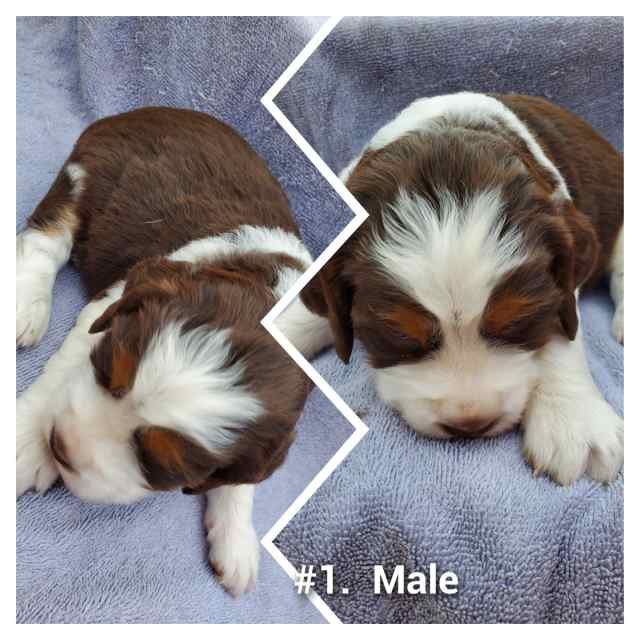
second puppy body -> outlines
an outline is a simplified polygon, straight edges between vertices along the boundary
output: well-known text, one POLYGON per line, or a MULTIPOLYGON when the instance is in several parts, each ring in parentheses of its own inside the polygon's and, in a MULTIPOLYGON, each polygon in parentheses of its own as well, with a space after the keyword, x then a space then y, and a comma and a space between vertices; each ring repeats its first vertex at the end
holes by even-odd
MULTIPOLYGON (((148 108, 101 120, 85 130, 45 198, 40 202, 17 241, 17 344, 24 347, 37 343, 47 329, 55 274, 70 256, 78 268, 92 300, 80 315, 76 325, 34 384, 17 401, 17 495, 31 488, 44 491, 59 477, 81 499, 100 502, 131 502, 158 490, 180 489, 208 494, 205 522, 211 547, 210 560, 223 585, 236 595, 251 587, 256 576, 260 548, 251 521, 253 485, 266 478, 284 461, 310 385, 305 376, 259 322, 312 261, 303 244, 282 189, 257 154, 232 129, 204 114, 166 108, 148 108)), ((289 332, 299 331, 307 356, 331 340, 326 321, 296 303, 289 332)))
POLYGON ((340 358, 348 362, 355 336, 362 342, 375 373, 378 394, 419 433, 439 438, 495 436, 522 422, 525 454, 534 467, 566 485, 586 471, 597 480, 612 481, 623 461, 623 424, 599 393, 591 377, 582 344, 576 300, 578 290, 608 276, 615 307, 613 334, 623 341, 623 158, 581 118, 539 98, 464 93, 417 100, 381 129, 341 176, 370 216, 301 294, 309 307, 329 317, 340 358))

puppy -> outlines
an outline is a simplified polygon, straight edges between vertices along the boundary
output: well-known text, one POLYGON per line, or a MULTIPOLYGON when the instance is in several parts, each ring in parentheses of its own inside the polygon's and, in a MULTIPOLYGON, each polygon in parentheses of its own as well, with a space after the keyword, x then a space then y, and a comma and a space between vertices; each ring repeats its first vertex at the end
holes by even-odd
POLYGON ((397 410, 418 433, 438 438, 496 436, 522 422, 525 454, 536 472, 544 471, 561 484, 570 484, 586 471, 594 480, 614 481, 623 461, 623 423, 602 398, 591 377, 582 344, 576 300, 578 291, 608 276, 614 305, 613 335, 623 342, 623 158, 581 118, 542 99, 523 96, 461 93, 415 101, 375 135, 364 151, 340 175, 370 216, 302 293, 308 307, 329 317, 340 358, 348 362, 355 337, 362 342, 375 373, 377 389, 382 400, 397 410))
MULTIPOLYGON (((83 133, 50 189, 17 238, 17 346, 35 345, 47 330, 55 275, 71 256, 92 299, 80 314, 75 327, 36 381, 17 401, 17 495, 32 488, 44 492, 60 476, 71 493, 90 502, 129 503, 155 492, 182 488, 186 493, 207 493, 206 519, 211 563, 224 586, 235 596, 253 587, 260 549, 251 519, 254 484, 268 478, 284 460, 309 387, 305 376, 259 322, 311 262, 283 192, 261 158, 231 128, 202 113, 164 108, 147 108, 97 121, 83 133)), ((294 304, 291 331, 305 327, 299 338, 307 356, 331 335, 326 321, 294 304)))

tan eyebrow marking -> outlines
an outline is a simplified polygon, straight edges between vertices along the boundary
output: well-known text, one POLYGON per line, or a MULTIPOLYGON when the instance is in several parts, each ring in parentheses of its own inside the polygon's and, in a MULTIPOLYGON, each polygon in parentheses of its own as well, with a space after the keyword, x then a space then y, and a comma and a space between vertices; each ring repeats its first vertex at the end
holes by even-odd
POLYGON ((434 323, 429 317, 422 313, 407 306, 398 304, 393 306, 390 310, 378 315, 385 321, 392 323, 403 333, 426 347, 435 329, 434 323))
POLYGON ((511 293, 507 292, 496 299, 490 302, 485 314, 483 323, 486 330, 493 334, 498 335, 504 331, 514 322, 518 320, 535 314, 539 301, 534 298, 519 294, 511 293))

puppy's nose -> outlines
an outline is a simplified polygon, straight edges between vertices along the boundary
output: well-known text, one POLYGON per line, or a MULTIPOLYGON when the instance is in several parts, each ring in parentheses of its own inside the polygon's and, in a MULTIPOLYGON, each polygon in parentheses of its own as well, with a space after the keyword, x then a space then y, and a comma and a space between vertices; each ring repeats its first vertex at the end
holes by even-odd
POLYGON ((446 423, 439 423, 440 427, 453 437, 468 437, 466 438, 478 437, 489 431, 497 422, 498 418, 468 418, 454 421, 450 421, 446 423))

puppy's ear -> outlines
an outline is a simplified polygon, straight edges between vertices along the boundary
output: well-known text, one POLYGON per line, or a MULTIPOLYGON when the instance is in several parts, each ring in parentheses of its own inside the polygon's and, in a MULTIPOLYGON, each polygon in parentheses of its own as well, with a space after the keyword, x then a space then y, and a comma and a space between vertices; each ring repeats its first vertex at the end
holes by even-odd
POLYGON ((574 340, 577 333, 579 323, 575 290, 587 280, 595 268, 598 258, 599 246, 594 228, 588 218, 571 205, 558 215, 548 216, 543 232, 545 241, 552 254, 551 272, 563 296, 559 311, 559 318, 565 334, 569 340, 574 340))
POLYGON ((94 372, 98 383, 110 393, 114 398, 123 398, 132 388, 139 359, 138 352, 124 344, 115 344, 111 333, 106 333, 92 351, 90 355, 90 360, 94 368, 94 372))
POLYGON ((180 290, 180 276, 185 269, 190 273, 190 264, 179 261, 171 261, 164 258, 152 258, 142 261, 131 268, 127 275, 126 284, 122 297, 107 308, 101 316, 90 326, 89 333, 99 333, 109 328, 116 315, 131 313, 137 311, 145 299, 151 298, 166 300, 177 296, 180 290))
POLYGON ((149 485, 156 490, 169 490, 181 487, 196 487, 202 484, 208 476, 215 472, 220 462, 214 455, 192 439, 173 430, 161 427, 138 427, 133 436, 133 444, 140 466, 149 485))
POLYGON ((565 213, 567 223, 573 238, 575 288, 582 286, 591 276, 596 268, 600 255, 600 244, 594 226, 588 217, 580 211, 574 207, 570 207, 565 213))
POLYGON ((95 320, 89 329, 90 334, 100 333, 110 328, 114 318, 120 314, 127 314, 132 313, 138 310, 145 299, 151 298, 160 299, 169 299, 172 297, 170 292, 163 288, 152 284, 147 284, 134 287, 130 290, 125 292, 122 297, 107 308, 100 317, 95 320))
POLYGON ((306 305, 315 312, 328 318, 335 342, 336 353, 344 363, 348 363, 353 349, 354 336, 351 315, 353 296, 353 287, 347 280, 344 273, 346 254, 343 247, 323 266, 301 293, 301 298, 306 305))
POLYGON ((236 484, 253 484, 261 482, 266 479, 278 468, 283 464, 290 447, 295 437, 295 433, 292 427, 279 438, 277 445, 273 447, 255 447, 239 452, 238 458, 225 466, 222 466, 209 476, 198 486, 192 485, 182 491, 187 494, 198 494, 223 485, 236 484))

